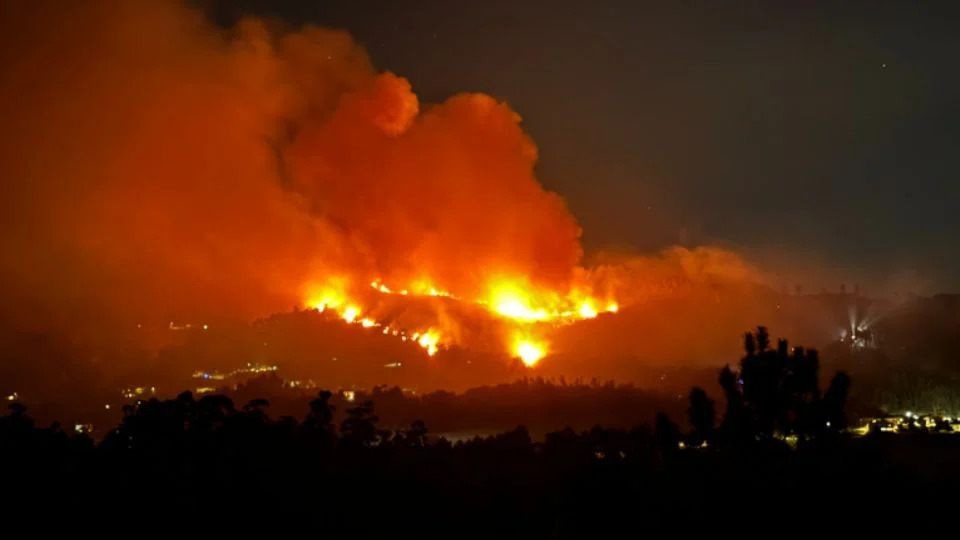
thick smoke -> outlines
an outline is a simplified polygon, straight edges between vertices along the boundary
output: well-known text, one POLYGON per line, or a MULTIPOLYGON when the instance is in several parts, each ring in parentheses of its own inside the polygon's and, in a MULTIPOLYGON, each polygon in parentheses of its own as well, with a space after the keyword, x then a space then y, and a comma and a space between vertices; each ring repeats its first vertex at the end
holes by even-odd
POLYGON ((359 255, 353 267, 402 285, 424 278, 468 297, 478 297, 490 275, 526 276, 534 283, 567 288, 581 256, 578 227, 559 197, 544 190, 533 175, 537 149, 519 127, 519 117, 503 104, 481 94, 457 95, 418 114, 417 100, 406 81, 389 73, 374 77, 366 88, 345 95, 329 121, 305 125, 295 136, 285 156, 292 189, 306 197, 311 211, 337 232, 331 239, 337 251, 359 255))
MULTIPOLYGON (((424 279, 466 298, 480 298, 497 276, 560 293, 581 288, 626 307, 681 294, 697 299, 712 288, 756 280, 759 274, 729 251, 674 248, 654 257, 603 257, 584 269, 579 227, 560 197, 542 188, 534 174, 538 151, 510 107, 482 94, 458 94, 439 104, 421 104, 405 78, 376 70, 365 52, 344 32, 311 27, 294 30, 248 19, 227 30, 212 25, 202 14, 174 1, 146 0, 135 2, 10 2, 0 5, 0 106, 2 110, 0 170, 3 207, 0 235, 0 316, 18 325, 117 328, 185 320, 249 319, 302 305, 308 288, 329 280, 370 293, 369 279, 402 284, 424 279)), ((469 315, 480 310, 443 301, 423 311, 456 344, 491 334, 489 316, 469 315)), ((390 320, 416 319, 420 311, 387 304, 381 308, 390 320)))
POLYGON ((519 117, 505 105, 483 95, 461 95, 435 106, 420 105, 405 79, 375 70, 365 52, 343 32, 314 28, 283 32, 260 20, 246 20, 227 32, 211 25, 200 14, 175 2, 3 3, 2 10, 0 102, 3 117, 0 168, 3 203, 0 266, 7 315, 18 320, 109 316, 165 318, 233 313, 248 317, 302 303, 303 284, 318 275, 381 275, 385 278, 428 277, 465 291, 481 286, 478 271, 529 276, 539 282, 558 284, 568 281, 580 257, 577 225, 557 196, 542 189, 533 175, 537 150, 519 127, 519 117))

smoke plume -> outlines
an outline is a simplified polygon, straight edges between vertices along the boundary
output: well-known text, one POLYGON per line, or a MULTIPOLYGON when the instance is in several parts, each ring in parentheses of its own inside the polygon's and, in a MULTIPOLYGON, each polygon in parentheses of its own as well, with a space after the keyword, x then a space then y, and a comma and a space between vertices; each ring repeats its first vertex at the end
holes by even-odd
POLYGON ((436 105, 420 104, 405 78, 375 70, 366 54, 345 32, 309 27, 294 31, 278 29, 261 20, 246 20, 227 31, 209 24, 202 15, 175 2, 150 0, 141 2, 5 3, 2 8, 0 103, 3 118, 0 163, 3 207, 0 270, 8 307, 46 318, 106 309, 97 315, 159 317, 230 312, 251 316, 301 303, 304 283, 322 274, 413 278, 422 274, 464 292, 481 286, 480 271, 524 275, 537 282, 563 284, 580 259, 579 229, 559 197, 544 190, 533 175, 537 149, 519 127, 520 118, 504 104, 484 95, 462 94, 436 105))
MULTIPOLYGON (((403 284, 424 280, 466 299, 482 298, 496 278, 560 294, 579 289, 630 306, 669 294, 758 279, 757 272, 731 253, 713 248, 672 249, 653 257, 598 257, 597 263, 583 267, 579 225, 558 195, 544 189, 535 176, 538 149, 521 128, 521 118, 507 105, 483 94, 459 94, 439 104, 421 103, 405 78, 376 70, 365 51, 344 32, 314 27, 291 29, 258 19, 244 20, 228 30, 212 25, 201 13, 173 0, 4 3, 0 8, 0 105, 2 109, 0 271, 3 318, 21 325, 104 326, 186 319, 250 318, 303 305, 309 288, 334 281, 344 288, 367 290, 370 279, 403 284)), ((431 323, 454 343, 466 342, 466 333, 485 335, 488 324, 469 314, 477 309, 434 303, 431 323)))

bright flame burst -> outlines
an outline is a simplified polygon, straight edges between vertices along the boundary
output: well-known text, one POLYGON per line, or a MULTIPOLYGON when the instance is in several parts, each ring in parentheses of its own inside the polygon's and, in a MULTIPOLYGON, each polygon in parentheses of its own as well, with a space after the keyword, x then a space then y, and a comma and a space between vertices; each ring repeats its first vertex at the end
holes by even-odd
MULTIPOLYGON (((493 280, 485 298, 475 299, 473 303, 486 307, 491 313, 508 321, 514 325, 514 336, 509 344, 509 352, 529 367, 536 365, 549 352, 549 344, 541 337, 532 337, 526 327, 535 323, 560 324, 598 317, 597 305, 605 306, 604 311, 611 313, 617 312, 619 308, 617 303, 608 299, 605 303, 581 291, 574 291, 565 296, 553 292, 540 290, 531 286, 523 279, 499 279, 493 280)), ((381 322, 369 314, 364 314, 361 307, 347 298, 348 283, 345 278, 329 280, 327 286, 312 289, 307 305, 321 312, 331 308, 346 322, 368 328, 382 329, 382 334, 398 337, 403 341, 410 341, 423 348, 431 358, 442 348, 450 344, 450 338, 435 328, 422 329, 410 333, 381 322)), ((377 278, 369 283, 370 287, 382 294, 390 294, 445 297, 460 300, 465 300, 433 285, 429 279, 417 279, 405 288, 391 288, 377 278)))
POLYGON ((519 338, 515 340, 514 351, 515 356, 519 357, 524 364, 529 367, 533 367, 546 353, 546 345, 525 338, 519 338))
MULTIPOLYGON (((585 296, 580 294, 572 294, 565 298, 553 293, 534 294, 532 287, 524 286, 515 281, 503 280, 495 283, 487 300, 479 303, 491 305, 496 313, 504 317, 523 322, 557 321, 561 322, 574 320, 595 318, 598 314, 595 305, 596 301, 589 298, 577 301, 573 298, 585 296)), ((606 311, 615 312, 617 308, 615 303, 610 302, 606 311)))
POLYGON ((530 296, 522 288, 511 282, 500 282, 492 287, 489 304, 493 306, 495 312, 505 317, 528 322, 545 320, 549 318, 548 312, 543 307, 535 309, 531 306, 532 302, 530 296))
POLYGON ((417 343, 426 350, 428 355, 431 356, 435 355, 438 349, 439 334, 433 329, 429 330, 418 338, 417 343))
POLYGON ((591 302, 588 301, 581 304, 579 311, 580 316, 584 318, 593 318, 597 316, 597 313, 593 306, 591 302))
POLYGON ((354 306, 348 306, 342 313, 343 319, 348 323, 353 323, 359 313, 359 309, 354 306))

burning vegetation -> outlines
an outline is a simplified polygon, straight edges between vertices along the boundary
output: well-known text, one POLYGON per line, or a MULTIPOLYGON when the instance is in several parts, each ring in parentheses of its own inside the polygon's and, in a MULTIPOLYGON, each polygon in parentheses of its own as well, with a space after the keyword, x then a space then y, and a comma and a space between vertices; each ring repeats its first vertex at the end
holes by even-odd
MULTIPOLYGON (((358 324, 366 328, 382 328, 383 334, 397 337, 404 341, 410 340, 420 345, 432 357, 443 347, 454 344, 462 344, 463 333, 460 327, 446 329, 431 326, 413 329, 400 326, 381 315, 385 311, 370 306, 383 305, 381 295, 397 295, 401 297, 444 298, 456 303, 469 302, 500 323, 502 329, 503 344, 512 355, 518 358, 526 365, 532 367, 549 352, 549 346, 543 335, 548 328, 582 319, 591 319, 597 316, 596 300, 577 293, 566 298, 545 294, 547 302, 537 303, 537 298, 522 287, 503 281, 497 281, 487 298, 465 300, 449 292, 432 287, 428 281, 420 280, 403 289, 393 289, 376 279, 369 284, 376 298, 365 295, 367 302, 358 301, 345 291, 343 286, 347 279, 330 280, 327 285, 318 287, 306 302, 306 307, 319 311, 334 310, 349 324, 358 324)), ((615 312, 619 309, 616 302, 609 300, 604 303, 606 312, 615 312)))
POLYGON ((595 255, 586 263, 580 227, 560 196, 544 188, 535 174, 538 152, 510 105, 481 93, 463 93, 434 104, 422 103, 403 76, 377 70, 363 49, 344 32, 315 27, 287 28, 253 17, 224 30, 179 1, 150 0, 136 3, 88 2, 55 7, 27 2, 2 6, 0 105, 5 119, 0 150, 1 195, 9 223, 0 230, 0 319, 20 327, 59 325, 75 332, 179 320, 252 319, 295 306, 334 312, 346 322, 417 344, 431 357, 452 346, 512 356, 528 366, 541 366, 560 350, 552 337, 558 330, 660 297, 759 278, 738 256, 717 248, 674 248, 650 257, 595 255))

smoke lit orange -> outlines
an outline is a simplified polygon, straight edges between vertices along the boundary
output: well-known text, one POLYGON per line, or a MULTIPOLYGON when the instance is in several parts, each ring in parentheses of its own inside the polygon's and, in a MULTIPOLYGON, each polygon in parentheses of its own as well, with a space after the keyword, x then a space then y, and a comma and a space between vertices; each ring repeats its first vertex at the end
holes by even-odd
POLYGON ((80 1, 54 13, 28 2, 6 23, 17 31, 0 34, 8 54, 0 96, 7 145, 0 145, 0 199, 16 210, 0 233, 1 292, 15 300, 0 305, 18 322, 30 310, 39 321, 53 313, 113 329, 154 317, 216 317, 252 319, 299 304, 337 314, 345 323, 414 343, 439 360, 447 349, 462 342, 463 311, 483 313, 494 337, 485 340, 499 352, 534 364, 561 350, 551 329, 635 304, 651 291, 695 273, 698 284, 720 276, 753 277, 737 256, 717 250, 676 248, 656 257, 636 257, 585 268, 578 222, 559 195, 545 189, 536 176, 538 151, 509 104, 483 94, 458 94, 423 107, 406 78, 376 69, 366 52, 342 31, 305 26, 290 30, 250 17, 226 33, 182 1, 120 2, 109 11, 80 1), (379 309, 384 298, 432 308, 431 317, 379 309))

